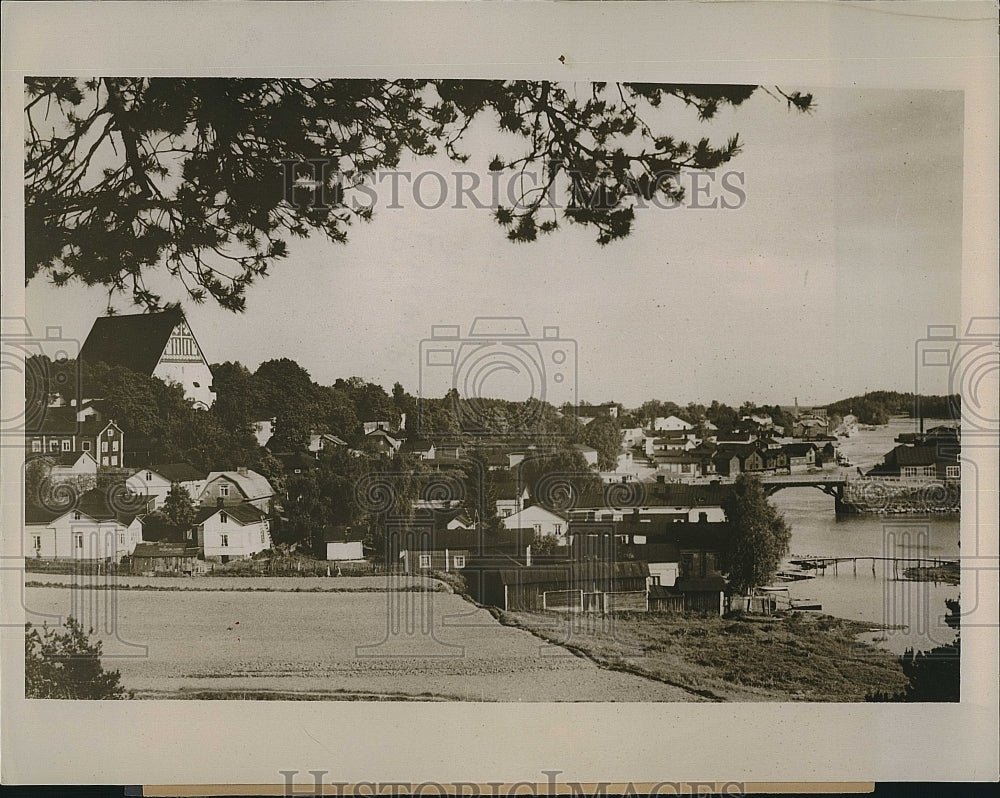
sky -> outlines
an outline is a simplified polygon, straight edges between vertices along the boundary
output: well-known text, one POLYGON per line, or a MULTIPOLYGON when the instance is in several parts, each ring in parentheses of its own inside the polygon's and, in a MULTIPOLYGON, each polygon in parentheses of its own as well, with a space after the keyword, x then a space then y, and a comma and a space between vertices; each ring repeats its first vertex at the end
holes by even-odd
MULTIPOLYGON (((795 88, 815 93, 816 111, 801 115, 760 91, 739 108, 725 110, 709 123, 699 123, 690 111, 669 108, 663 121, 670 134, 712 138, 715 144, 738 132, 745 148, 724 170, 740 173, 745 200, 738 208, 651 207, 639 210, 632 236, 601 248, 594 231, 569 225, 530 244, 511 244, 486 208, 419 208, 405 187, 394 209, 383 183, 372 223, 352 227, 346 246, 317 237, 290 241, 290 255, 247 291, 247 311, 237 316, 212 304, 194 305, 167 281, 151 280, 168 300, 180 299, 209 362, 237 360, 253 369, 263 361, 286 356, 299 362, 319 384, 354 375, 391 387, 396 380, 416 395, 423 379, 428 396, 455 371, 439 364, 421 369, 421 348, 458 349, 461 342, 426 343, 434 325, 459 325, 463 337, 476 317, 522 317, 530 333, 519 351, 549 364, 541 378, 551 401, 616 401, 633 408, 649 398, 679 402, 821 404, 871 390, 914 390, 914 348, 929 326, 960 323, 961 276, 963 95, 959 92, 795 88), (558 339, 534 344, 546 327, 558 327, 558 339), (566 353, 557 369, 550 360, 556 351, 566 353)), ((107 292, 78 285, 55 288, 40 278, 27 285, 26 310, 33 331, 60 325, 64 335, 83 342, 95 317, 104 313, 107 292)), ((480 127, 465 147, 474 157, 459 167, 442 156, 400 166, 418 172, 486 171, 489 160, 502 145, 494 131, 480 127)), ((492 368, 502 364, 492 349, 470 370, 483 392, 515 398, 528 391, 526 376, 492 368)), ((436 178, 420 183, 425 205, 437 199, 436 178)), ((721 173, 708 197, 736 202, 737 194, 720 188, 721 173)), ((119 312, 134 312, 128 297, 114 301, 119 312)), ((946 384, 930 382, 927 389, 944 392, 946 384)))

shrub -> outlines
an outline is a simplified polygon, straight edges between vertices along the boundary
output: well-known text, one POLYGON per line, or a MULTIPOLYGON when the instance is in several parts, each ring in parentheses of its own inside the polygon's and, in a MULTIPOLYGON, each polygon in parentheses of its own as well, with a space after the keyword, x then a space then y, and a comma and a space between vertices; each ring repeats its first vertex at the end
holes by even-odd
POLYGON ((127 698, 131 695, 121 686, 119 671, 105 671, 101 664, 102 642, 90 640, 92 629, 85 633, 78 620, 69 615, 66 621, 66 633, 60 633, 44 625, 40 631, 28 623, 25 627, 25 696, 30 698, 81 699, 86 700, 127 698))

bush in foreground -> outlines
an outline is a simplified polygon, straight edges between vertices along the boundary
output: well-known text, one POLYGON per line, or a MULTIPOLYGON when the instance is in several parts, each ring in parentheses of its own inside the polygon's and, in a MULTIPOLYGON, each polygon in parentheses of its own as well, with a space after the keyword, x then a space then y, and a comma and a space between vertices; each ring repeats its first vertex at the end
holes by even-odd
POLYGON ((40 631, 29 623, 25 625, 25 694, 27 698, 79 699, 85 700, 130 698, 129 694, 121 684, 119 671, 105 671, 101 663, 102 644, 99 640, 91 641, 92 629, 85 633, 80 623, 70 615, 65 623, 66 633, 60 633, 44 625, 40 631))

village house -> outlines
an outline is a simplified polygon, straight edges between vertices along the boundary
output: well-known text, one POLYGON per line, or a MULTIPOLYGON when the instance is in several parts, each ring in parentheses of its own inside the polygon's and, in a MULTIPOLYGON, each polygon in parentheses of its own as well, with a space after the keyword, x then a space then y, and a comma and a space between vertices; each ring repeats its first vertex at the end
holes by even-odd
POLYGON ((206 474, 185 463, 175 463, 152 466, 135 470, 125 483, 131 494, 152 499, 152 510, 161 508, 172 486, 176 483, 187 492, 193 502, 198 501, 206 484, 206 474))
POLYGON ((368 432, 366 432, 363 439, 365 444, 370 446, 379 452, 385 454, 393 454, 399 450, 403 441, 402 437, 397 436, 389 432, 380 426, 368 432))
POLYGON ((526 486, 518 481, 513 475, 508 478, 498 480, 495 486, 495 503, 497 516, 502 519, 510 516, 522 510, 529 497, 529 492, 526 486))
POLYGON ((537 505, 533 505, 501 518, 501 523, 506 530, 532 529, 536 539, 543 537, 555 537, 559 546, 567 545, 568 540, 567 536, 568 524, 567 518, 562 515, 537 505))
POLYGON ((232 471, 213 471, 207 475, 205 485, 198 498, 198 503, 205 507, 216 507, 220 504, 225 505, 237 505, 245 502, 253 505, 268 515, 272 512, 275 495, 272 487, 267 479, 255 471, 242 467, 232 471))
POLYGON ((816 460, 817 448, 815 444, 810 442, 796 442, 783 445, 783 450, 788 458, 788 468, 790 473, 802 473, 816 467, 816 460))
POLYGON ((713 461, 717 473, 722 476, 733 477, 746 472, 761 472, 767 469, 765 458, 766 447, 755 439, 745 443, 724 442, 719 444, 713 457, 713 461))
POLYGON ((464 574, 474 599, 479 603, 497 607, 507 611, 541 612, 555 610, 577 612, 585 611, 608 612, 615 610, 645 611, 647 607, 647 580, 650 572, 644 562, 575 562, 568 560, 556 563, 523 563, 511 558, 475 558, 466 565, 464 574))
POLYGON ((655 483, 640 483, 630 492, 631 496, 620 496, 616 485, 606 485, 597 490, 582 491, 573 507, 567 511, 571 521, 611 521, 618 522, 624 520, 668 520, 675 523, 720 522, 725 520, 722 503, 732 490, 731 485, 719 484, 670 483, 661 480, 662 474, 655 483))
POLYGON ((197 512, 193 524, 193 529, 188 532, 189 540, 195 540, 198 548, 202 550, 206 561, 226 562, 246 559, 271 547, 270 528, 267 514, 255 505, 248 502, 211 507, 203 507, 197 512))
POLYGON ((688 479, 699 478, 705 474, 705 456, 696 454, 689 451, 663 451, 655 453, 653 460, 658 473, 664 473, 682 479, 688 479))
POLYGON ((48 560, 81 560, 119 563, 133 552, 136 546, 142 539, 142 526, 138 516, 147 509, 137 504, 135 513, 110 504, 106 491, 94 488, 80 495, 76 502, 65 509, 48 509, 28 503, 25 508, 25 556, 48 560))
POLYGON ((319 463, 315 455, 301 451, 296 452, 276 453, 272 454, 281 465, 282 471, 285 475, 298 475, 307 473, 319 467, 319 463))
POLYGON ((127 368, 139 373, 183 386, 185 398, 192 400, 196 408, 206 409, 214 403, 213 378, 209 364, 182 311, 178 307, 155 313, 105 316, 96 319, 79 355, 80 360, 89 363, 102 362, 127 368))
POLYGON ((435 446, 431 441, 418 438, 407 438, 402 445, 400 451, 418 456, 421 460, 432 460, 435 456, 435 446))
POLYGON ((63 482, 71 482, 80 486, 85 485, 89 488, 95 487, 98 468, 97 462, 89 452, 69 452, 49 455, 29 455, 25 463, 32 463, 37 462, 41 464, 49 481, 53 485, 63 482))
POLYGON ((900 444, 895 447, 884 456, 882 461, 868 472, 868 476, 887 476, 905 478, 930 478, 942 480, 961 480, 961 466, 958 452, 933 444, 914 445, 900 444))
POLYGON ((347 446, 347 442, 332 434, 313 431, 310 431, 309 440, 307 447, 308 452, 318 453, 327 449, 336 447, 347 446))
POLYGON ((598 465, 598 460, 599 454, 596 448, 583 444, 573 444, 573 448, 582 455, 589 467, 596 468, 598 465))
POLYGON ((653 427, 654 431, 660 432, 671 431, 689 431, 695 429, 693 425, 673 415, 666 417, 658 417, 654 420, 653 427))
POLYGON ((117 468, 124 466, 124 436, 120 427, 112 420, 100 419, 95 415, 89 415, 82 419, 78 418, 79 411, 74 406, 48 408, 45 417, 35 430, 25 436, 25 445, 28 454, 56 454, 87 453, 93 456, 99 466, 117 468))
POLYGON ((621 429, 622 442, 622 446, 630 448, 639 445, 644 445, 646 434, 642 427, 630 427, 621 429))

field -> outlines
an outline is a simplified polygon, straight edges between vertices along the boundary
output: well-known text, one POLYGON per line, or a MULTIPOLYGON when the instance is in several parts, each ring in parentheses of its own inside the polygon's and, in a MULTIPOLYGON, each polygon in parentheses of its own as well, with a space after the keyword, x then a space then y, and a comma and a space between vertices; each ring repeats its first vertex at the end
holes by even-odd
POLYGON ((601 668, 589 659, 543 641, 526 631, 502 625, 490 614, 433 582, 438 589, 428 592, 422 582, 400 592, 386 592, 383 578, 251 578, 189 579, 123 579, 119 590, 69 588, 67 577, 30 575, 25 594, 28 620, 37 626, 73 613, 103 641, 105 667, 121 670, 123 684, 138 698, 282 698, 364 700, 577 701, 669 701, 702 700, 688 690, 634 674, 601 668))

